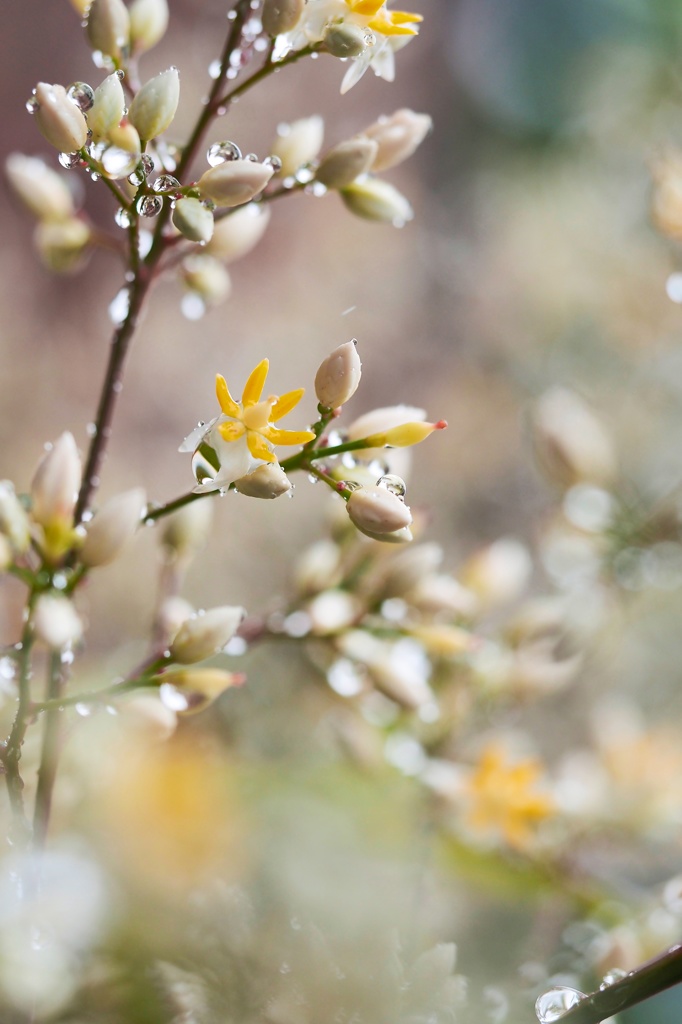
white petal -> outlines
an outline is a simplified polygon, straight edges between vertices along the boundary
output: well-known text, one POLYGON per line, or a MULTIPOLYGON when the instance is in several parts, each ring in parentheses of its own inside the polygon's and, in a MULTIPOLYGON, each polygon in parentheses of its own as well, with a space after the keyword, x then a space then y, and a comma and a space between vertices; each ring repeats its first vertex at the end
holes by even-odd
POLYGON ((379 77, 388 82, 393 82, 395 77, 395 67, 394 52, 386 40, 384 44, 380 46, 371 61, 370 64, 375 74, 379 77))
POLYGON ((241 477, 246 475, 262 464, 262 460, 253 458, 248 448, 246 434, 234 441, 228 442, 220 438, 212 439, 212 445, 216 450, 220 464, 220 470, 212 482, 211 489, 218 489, 226 487, 241 477))
POLYGON ((343 94, 347 93, 362 77, 370 65, 370 56, 372 52, 371 48, 367 48, 369 49, 353 60, 343 79, 340 92, 343 94))
POLYGON ((188 452, 193 453, 206 436, 210 431, 220 417, 216 417, 207 424, 199 425, 185 437, 178 451, 184 453, 188 452))

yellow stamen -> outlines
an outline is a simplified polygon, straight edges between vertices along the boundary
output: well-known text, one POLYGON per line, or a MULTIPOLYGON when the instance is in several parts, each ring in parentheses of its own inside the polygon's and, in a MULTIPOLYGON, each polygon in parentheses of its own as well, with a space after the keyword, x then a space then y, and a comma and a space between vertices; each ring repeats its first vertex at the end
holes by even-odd
POLYGON ((246 429, 245 425, 243 423, 235 421, 229 421, 218 425, 218 429, 221 436, 224 440, 229 442, 234 441, 242 437, 246 429))

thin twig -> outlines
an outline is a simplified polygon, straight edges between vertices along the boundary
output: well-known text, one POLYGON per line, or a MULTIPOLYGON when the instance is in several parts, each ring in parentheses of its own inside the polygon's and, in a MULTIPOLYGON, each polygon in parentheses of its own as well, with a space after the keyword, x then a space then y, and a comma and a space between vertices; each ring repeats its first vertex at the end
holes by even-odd
POLYGON ((46 714, 38 777, 38 783, 35 801, 33 824, 33 847, 40 854, 44 849, 48 830, 52 804, 52 798, 57 771, 59 752, 59 731, 60 719, 58 703, 64 683, 64 675, 60 652, 53 652, 50 657, 48 671, 47 702, 57 702, 57 706, 49 709, 46 714))

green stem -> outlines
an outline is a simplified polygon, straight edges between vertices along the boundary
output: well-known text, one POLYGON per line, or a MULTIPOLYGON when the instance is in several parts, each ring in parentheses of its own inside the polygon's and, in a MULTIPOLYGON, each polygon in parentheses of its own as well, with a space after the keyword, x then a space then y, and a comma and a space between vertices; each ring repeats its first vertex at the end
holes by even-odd
POLYGON ((130 205, 130 200, 116 184, 103 173, 99 164, 93 160, 85 148, 78 152, 81 157, 92 171, 100 175, 100 178, 112 193, 123 208, 128 209, 130 205))
POLYGON ((18 684, 18 705, 15 719, 8 738, 0 754, 0 759, 3 765, 10 804, 17 833, 24 842, 28 841, 30 834, 30 826, 25 814, 23 790, 24 784, 20 771, 20 764, 22 748, 32 711, 30 695, 30 675, 31 655, 34 639, 31 621, 31 615, 38 591, 34 586, 28 597, 25 613, 26 617, 21 639, 21 648, 18 660, 19 669, 18 684))
POLYGON ((49 824, 59 753, 59 699, 64 683, 64 677, 60 654, 54 651, 49 658, 47 697, 46 704, 52 703, 56 705, 47 711, 42 744, 33 822, 33 847, 39 853, 44 850, 49 824))
POLYGON ((216 495, 219 491, 212 491, 200 493, 189 492, 161 506, 154 508, 148 507, 147 511, 144 517, 144 523, 154 522, 176 511, 181 508, 198 500, 216 495))
POLYGON ((263 80, 276 70, 294 63, 304 57, 308 56, 317 51, 318 47, 312 45, 290 53, 281 60, 276 62, 272 62, 272 45, 268 53, 265 62, 260 69, 248 77, 217 101, 217 107, 226 107, 236 98, 240 96, 254 85, 263 80))
POLYGON ((281 462, 280 465, 285 472, 301 469, 311 470, 309 463, 315 460, 335 456, 346 452, 363 450, 369 447, 365 439, 360 439, 333 446, 324 447, 311 450, 305 448, 297 454, 281 462))
POLYGON ((36 714, 46 712, 58 711, 64 708, 81 704, 101 703, 135 689, 158 685, 154 678, 159 671, 170 663, 170 659, 165 656, 154 655, 128 677, 121 681, 100 689, 62 696, 51 697, 44 701, 34 703, 31 708, 32 713, 36 714))

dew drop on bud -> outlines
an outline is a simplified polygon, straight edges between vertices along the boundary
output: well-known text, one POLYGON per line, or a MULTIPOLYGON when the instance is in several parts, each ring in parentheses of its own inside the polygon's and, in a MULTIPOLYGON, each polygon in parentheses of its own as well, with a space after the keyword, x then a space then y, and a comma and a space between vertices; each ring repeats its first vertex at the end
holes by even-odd
POLYGON ((181 712, 187 710, 190 703, 187 697, 183 693, 170 683, 162 683, 159 689, 159 694, 161 702, 165 707, 172 711, 181 712))
POLYGON ((102 155, 101 160, 102 167, 108 177, 117 178, 124 177, 134 169, 137 162, 137 157, 129 151, 113 145, 106 148, 102 155))
POLYGON ((259 159, 256 153, 250 153, 245 156, 245 160, 252 162, 259 162, 259 159))
POLYGON ((562 986, 558 986, 540 995, 536 1001, 535 1008, 536 1015, 540 1024, 552 1024, 560 1019, 563 1015, 576 1006, 584 997, 583 993, 573 988, 562 986))
POLYGON ((181 188, 181 184, 177 178, 169 174, 162 174, 153 182, 152 187, 155 192, 164 192, 181 188))
POLYGON ((131 224, 131 217, 129 211, 123 207, 119 207, 115 213, 114 218, 116 225, 123 229, 129 228, 131 224))
POLYGON ((146 195, 139 198, 136 205, 137 210, 141 216, 147 217, 151 218, 157 216, 160 212, 163 206, 163 199, 155 195, 146 195))
POLYGON ((406 493, 406 485, 404 480, 399 476, 392 474, 384 474, 377 481, 377 486, 385 489, 400 498, 404 497, 406 493))
POLYGON ((339 482, 338 487, 340 489, 344 489, 350 491, 360 490, 362 486, 359 482, 351 480, 346 480, 339 482))
POLYGON ((91 109, 94 103, 94 91, 90 85, 84 82, 77 81, 68 86, 66 93, 69 99, 84 113, 91 109))
POLYGON ((232 160, 238 160, 242 158, 242 154, 240 148, 233 142, 227 140, 222 142, 217 142, 210 146, 206 154, 208 163, 212 166, 216 166, 224 162, 232 160))
POLYGON ((272 166, 274 173, 280 172, 282 167, 282 161, 278 156, 274 155, 268 155, 263 161, 264 166, 272 166))
POLYGON ((115 73, 119 80, 123 80, 125 77, 125 71, 121 69, 117 69, 115 73))
POLYGON ((620 968, 613 968, 605 973, 600 984, 600 990, 606 989, 626 977, 627 977, 628 972, 620 968))
POLYGON ((64 168, 69 170, 79 166, 82 162, 82 158, 78 152, 69 153, 67 152, 61 152, 58 156, 58 163, 64 168))
POLYGON ((39 103, 36 97, 32 96, 28 100, 25 105, 27 111, 31 114, 35 114, 39 107, 39 103))

